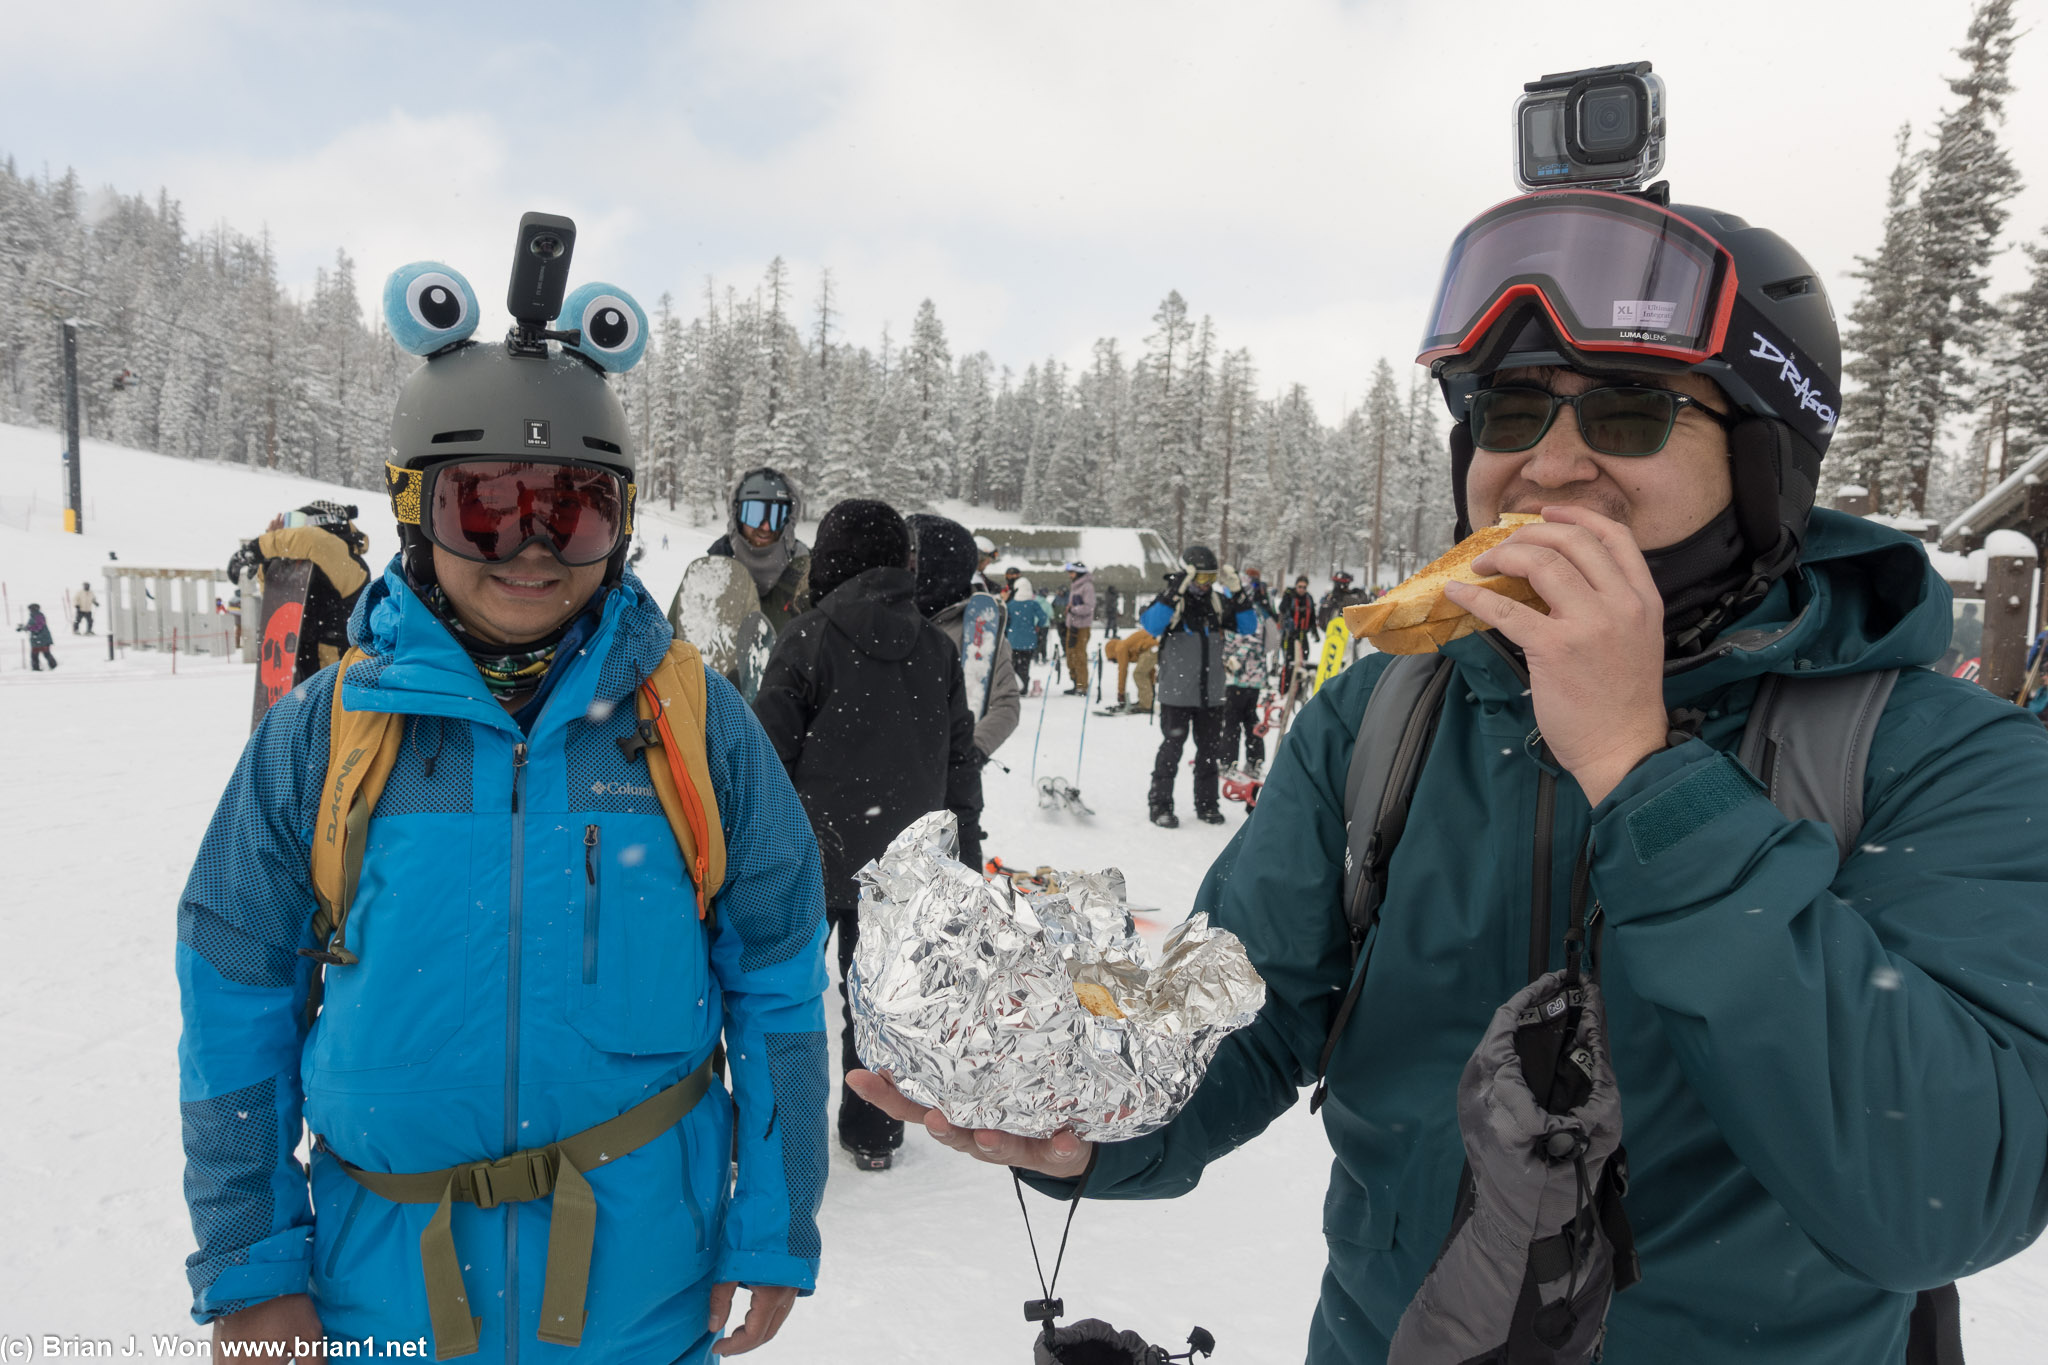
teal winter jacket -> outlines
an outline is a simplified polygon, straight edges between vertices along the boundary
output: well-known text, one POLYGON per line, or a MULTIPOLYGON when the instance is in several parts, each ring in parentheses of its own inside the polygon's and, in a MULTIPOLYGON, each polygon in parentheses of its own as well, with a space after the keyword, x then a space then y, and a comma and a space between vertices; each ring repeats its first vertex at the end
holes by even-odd
MULTIPOLYGON (((1609 1365, 1680 1365, 1723 1360, 1853 1365, 1902 1360, 1913 1293, 1980 1270, 2025 1248, 2048 1218, 2048 732, 2025 711, 1924 668, 1947 643, 1950 597, 1916 542, 1858 519, 1817 511, 1802 568, 1702 656, 1668 668, 1666 704, 1705 712, 1703 735, 1648 758, 1593 810, 1567 773, 1554 777, 1554 814, 1539 847, 1539 767, 1526 685, 1499 652, 1475 636, 1447 648, 1458 670, 1397 851, 1358 1006, 1333 1056, 1324 1122, 1335 1156, 1323 1215, 1329 1260, 1308 1351, 1314 1365, 1384 1361, 1390 1336, 1447 1234, 1463 1159, 1454 1106, 1459 1074, 1494 1009, 1531 977, 1531 928, 1540 895, 1549 901, 1546 966, 1562 966, 1569 885, 1578 851, 1591 838, 1591 891, 1605 919, 1603 978, 1632 1179, 1627 1198, 1644 1280, 1614 1300, 1605 1358, 1609 1365), (1759 677, 1839 674, 1903 667, 1869 750, 1862 845, 1843 861, 1826 826, 1787 820, 1733 757, 1759 677)), ((1206 1163, 1255 1137, 1310 1081, 1351 968, 1340 898, 1345 774, 1367 698, 1385 660, 1370 657, 1323 688, 1281 746, 1257 810, 1210 872, 1197 905, 1244 939, 1270 990, 1258 1021, 1226 1042, 1186 1111, 1156 1135, 1099 1149, 1090 1196, 1159 1198, 1192 1189, 1206 1163)))
POLYGON ((395 563, 359 602, 350 633, 371 657, 350 667, 342 689, 347 706, 404 715, 403 750, 374 810, 347 936, 359 962, 327 969, 324 1008, 306 1026, 313 906, 308 850, 328 761, 332 666, 275 705, 252 736, 206 837, 179 906, 177 962, 185 1019, 180 1055, 187 1197, 198 1247, 187 1265, 201 1322, 280 1294, 310 1292, 330 1337, 385 1342, 430 1337, 418 1244, 434 1206, 390 1203, 351 1180, 333 1157, 373 1171, 431 1171, 548 1145, 622 1113, 698 1068, 723 1037, 730 1071, 670 1132, 587 1173, 598 1209, 582 1343, 576 1351, 537 1340, 552 1202, 454 1205, 452 1232, 485 1361, 672 1362, 706 1357, 706 1297, 717 1280, 813 1288, 820 1250, 815 1216, 824 1181, 823 897, 815 839, 779 760, 736 690, 707 671, 707 752, 729 862, 709 933, 645 763, 620 748, 634 726, 633 692, 671 645, 667 619, 630 572, 582 643, 556 659, 545 701, 526 734, 492 697, 462 647, 407 586, 395 563), (315 1136, 308 1170, 297 1160, 302 1123, 315 1136))

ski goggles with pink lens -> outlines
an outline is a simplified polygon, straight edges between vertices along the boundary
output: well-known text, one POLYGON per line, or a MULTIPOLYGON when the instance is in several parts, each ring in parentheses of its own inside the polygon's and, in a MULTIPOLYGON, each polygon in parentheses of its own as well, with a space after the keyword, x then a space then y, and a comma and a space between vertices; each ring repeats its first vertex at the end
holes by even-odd
POLYGON ((630 533, 634 487, 621 472, 602 466, 512 459, 482 459, 445 462, 424 471, 389 468, 398 519, 418 524, 431 544, 473 562, 508 562, 536 541, 546 547, 566 566, 582 566, 606 560, 630 533))
POLYGON ((1725 247, 1690 222, 1647 200, 1601 191, 1535 192, 1497 205, 1468 224, 1451 248, 1417 362, 1424 365, 1475 350, 1505 313, 1521 304, 1539 306, 1560 338, 1583 352, 1638 354, 1695 365, 1719 354, 1725 341, 1738 286, 1733 258, 1725 247))

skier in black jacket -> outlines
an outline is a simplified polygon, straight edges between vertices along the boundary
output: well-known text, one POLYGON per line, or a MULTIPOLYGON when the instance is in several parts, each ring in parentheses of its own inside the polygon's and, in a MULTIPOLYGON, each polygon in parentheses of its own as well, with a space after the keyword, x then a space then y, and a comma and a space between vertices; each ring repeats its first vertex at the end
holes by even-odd
MULTIPOLYGON (((962 834, 961 861, 977 868, 982 860, 976 840, 982 788, 973 749, 974 727, 956 645, 917 610, 909 531, 901 517, 880 501, 850 500, 836 505, 821 522, 809 569, 814 608, 795 618, 777 639, 754 708, 805 806, 822 853, 828 918, 838 935, 845 1067, 859 1067, 844 980, 858 938, 856 872, 918 816, 942 808, 954 811, 962 834)), ((865 1170, 887 1169, 904 1127, 845 1089, 837 1122, 840 1142, 865 1170)))

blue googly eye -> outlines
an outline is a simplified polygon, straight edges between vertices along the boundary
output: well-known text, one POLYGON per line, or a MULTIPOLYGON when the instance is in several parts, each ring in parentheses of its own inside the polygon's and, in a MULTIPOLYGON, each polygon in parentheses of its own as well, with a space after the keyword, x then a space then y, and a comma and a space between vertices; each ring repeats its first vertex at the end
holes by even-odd
POLYGON ((417 262, 395 270, 386 283, 383 300, 386 324, 398 345, 408 353, 425 356, 469 337, 476 329, 480 316, 476 297, 468 281, 452 268, 437 262, 417 262))
POLYGON ((556 326, 581 330, 582 340, 576 350, 610 373, 622 373, 632 368, 644 355, 649 325, 643 309, 628 293, 614 286, 597 281, 577 287, 566 299, 556 326))

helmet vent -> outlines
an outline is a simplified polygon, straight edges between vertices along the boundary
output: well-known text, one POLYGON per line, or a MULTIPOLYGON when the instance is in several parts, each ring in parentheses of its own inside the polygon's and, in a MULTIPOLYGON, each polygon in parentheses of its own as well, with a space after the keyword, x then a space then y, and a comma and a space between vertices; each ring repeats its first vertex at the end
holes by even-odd
POLYGON ((464 429, 437 433, 431 437, 431 444, 442 444, 472 442, 483 440, 485 433, 484 429, 464 429))
POLYGON ((1816 292, 1819 283, 1813 275, 1802 275, 1762 285, 1762 291, 1766 297, 1779 301, 1816 292))
POLYGON ((587 435, 582 438, 585 447, 616 455, 623 455, 622 448, 618 445, 602 438, 587 435))

